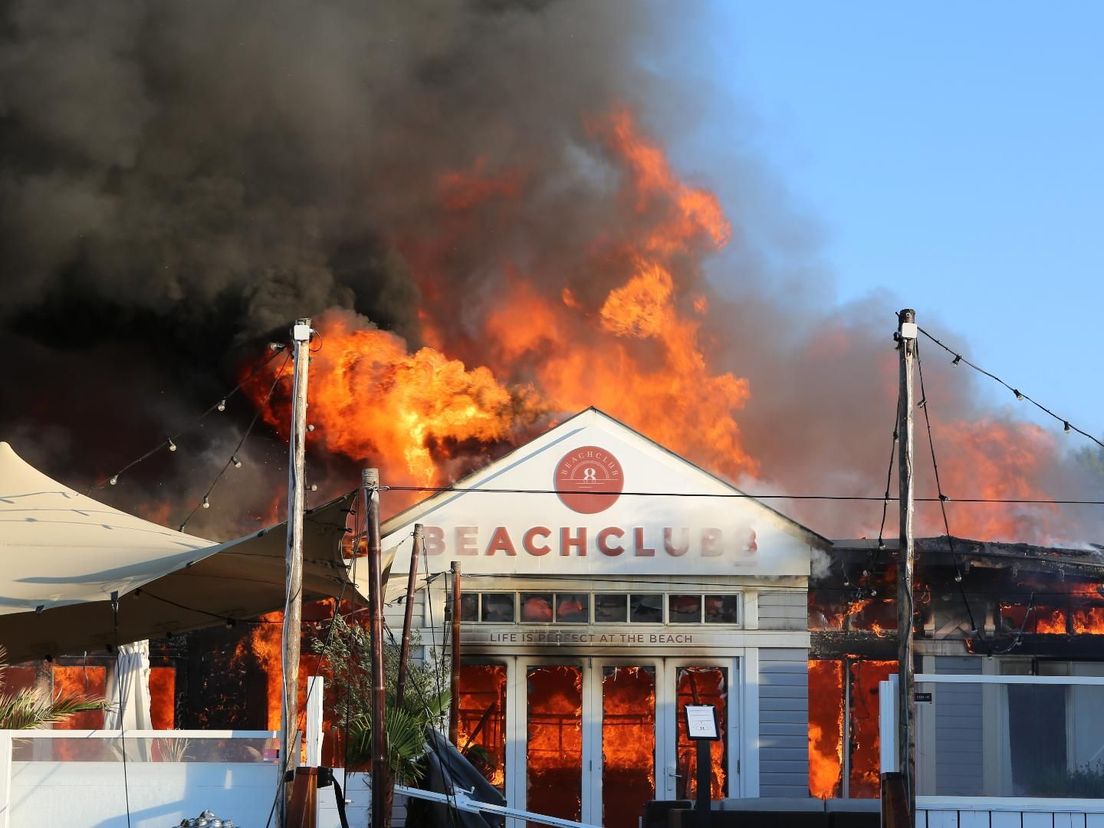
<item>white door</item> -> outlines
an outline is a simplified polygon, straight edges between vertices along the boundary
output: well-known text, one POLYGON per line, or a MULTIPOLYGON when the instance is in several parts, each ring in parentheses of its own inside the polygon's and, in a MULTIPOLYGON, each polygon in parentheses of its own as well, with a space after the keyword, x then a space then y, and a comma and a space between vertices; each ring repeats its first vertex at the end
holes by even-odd
POLYGON ((696 743, 687 738, 684 708, 688 703, 715 706, 721 740, 710 744, 711 769, 711 797, 715 799, 733 795, 740 790, 737 777, 739 768, 739 680, 737 659, 664 659, 657 739, 662 775, 659 781, 663 799, 694 799, 696 795, 696 743))

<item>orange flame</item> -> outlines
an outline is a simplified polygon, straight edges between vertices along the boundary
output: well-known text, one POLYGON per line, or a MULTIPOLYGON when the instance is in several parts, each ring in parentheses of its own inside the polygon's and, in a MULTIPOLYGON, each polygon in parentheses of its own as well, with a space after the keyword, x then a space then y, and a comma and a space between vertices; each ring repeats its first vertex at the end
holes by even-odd
POLYGON ((856 661, 851 666, 851 761, 850 796, 864 798, 878 797, 880 789, 880 744, 878 691, 880 682, 897 670, 897 662, 869 661, 856 661))
POLYGON ((154 729, 173 729, 175 725, 175 687, 176 671, 174 667, 151 667, 149 679, 151 724, 154 729))
MULTIPOLYGON (((953 535, 984 540, 1020 540, 1033 537, 1041 541, 1058 533, 1057 520, 1059 513, 1056 507, 1047 505, 1010 505, 998 508, 988 504, 953 503, 955 495, 992 499, 1021 500, 1049 500, 1048 496, 1034 481, 1040 479, 1056 452, 1053 436, 1034 424, 981 420, 974 422, 959 422, 935 426, 937 444, 949 445, 952 462, 940 465, 943 488, 952 501, 949 513, 953 535)), ((925 522, 933 526, 939 525, 933 514, 928 513, 925 522)))
POLYGON ((808 734, 809 766, 809 786, 812 796, 825 799, 837 796, 840 790, 843 750, 843 662, 838 660, 808 661, 809 730, 808 734))
MULTIPOLYGON (((418 315, 419 337, 435 345, 410 352, 401 339, 345 312, 330 312, 315 320, 322 337, 312 357, 309 397, 312 439, 332 452, 381 465, 392 482, 431 486, 466 469, 449 464, 457 455, 478 455, 499 443, 511 443, 549 413, 574 412, 594 404, 677 451, 733 477, 759 469, 745 449, 733 415, 749 399, 748 381, 710 366, 700 322, 709 302, 693 282, 700 278, 693 258, 727 244, 733 232, 714 194, 679 181, 658 145, 643 137, 627 109, 588 124, 592 137, 606 148, 623 173, 623 198, 641 229, 629 239, 596 238, 590 256, 607 287, 587 286, 586 296, 562 284, 547 292, 516 263, 504 262, 505 282, 499 295, 458 326, 456 297, 450 294, 449 242, 408 242, 406 251, 424 296, 418 315), (471 367, 445 353, 466 350, 478 353, 482 365, 471 367), (637 377, 632 395, 624 393, 624 376, 637 377)), ((489 201, 513 199, 525 186, 525 177, 515 172, 491 172, 482 158, 469 169, 445 174, 439 182, 444 221, 458 234, 470 231, 470 212, 489 201)), ((257 402, 265 397, 275 371, 274 367, 248 382, 247 390, 257 402)), ((281 398, 264 413, 277 428, 285 421, 286 398, 281 398)))
POLYGON ((237 646, 235 657, 241 659, 251 652, 266 675, 266 728, 270 730, 279 730, 281 725, 283 697, 282 676, 282 612, 272 612, 260 617, 261 622, 253 627, 248 637, 242 639, 237 646))

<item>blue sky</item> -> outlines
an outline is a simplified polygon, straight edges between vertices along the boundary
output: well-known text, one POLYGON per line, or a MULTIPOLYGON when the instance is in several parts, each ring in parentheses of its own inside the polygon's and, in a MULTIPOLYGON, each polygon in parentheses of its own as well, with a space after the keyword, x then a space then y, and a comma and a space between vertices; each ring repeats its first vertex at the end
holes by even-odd
MULTIPOLYGON (((674 59, 692 61, 707 95, 689 138, 675 149, 680 168, 694 170, 728 202, 736 188, 703 159, 744 152, 759 158, 783 190, 786 208, 807 220, 829 279, 824 298, 840 304, 886 289, 887 314, 901 306, 916 307, 922 325, 962 338, 966 355, 1095 435, 1104 434, 1104 390, 1097 358, 1104 294, 1104 249, 1098 227, 1104 212, 1104 4, 941 3, 906 6, 870 2, 715 2, 705 19, 692 22, 693 35, 674 59)), ((1007 391, 982 383, 998 404, 1014 403, 1007 391)))

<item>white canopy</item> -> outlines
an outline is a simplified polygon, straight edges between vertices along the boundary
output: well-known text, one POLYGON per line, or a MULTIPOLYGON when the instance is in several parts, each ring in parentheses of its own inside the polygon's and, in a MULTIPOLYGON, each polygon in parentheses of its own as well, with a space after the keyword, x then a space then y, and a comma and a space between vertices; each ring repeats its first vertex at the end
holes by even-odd
MULTIPOLYGON (((49 478, 19 458, 8 444, 0 441, 0 639, 12 663, 36 657, 74 653, 257 616, 284 607, 286 524, 280 524, 239 539, 221 544, 166 528, 100 503, 49 478), (111 611, 112 593, 118 595, 118 613, 111 611)), ((304 531, 304 601, 339 596, 362 602, 340 548, 352 493, 307 513, 304 531)))

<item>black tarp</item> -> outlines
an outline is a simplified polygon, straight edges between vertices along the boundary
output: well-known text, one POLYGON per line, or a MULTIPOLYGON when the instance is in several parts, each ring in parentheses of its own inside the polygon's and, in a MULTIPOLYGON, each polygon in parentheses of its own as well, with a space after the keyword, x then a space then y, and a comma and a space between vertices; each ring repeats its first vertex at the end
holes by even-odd
MULTIPOLYGON (((439 732, 430 729, 428 750, 424 760, 426 768, 420 787, 425 790, 451 794, 458 790, 471 791, 469 798, 482 802, 504 806, 506 801, 502 794, 488 782, 478 770, 439 732)), ((453 809, 443 804, 411 798, 408 807, 407 824, 437 828, 504 828, 505 817, 483 813, 475 813, 453 809)))

